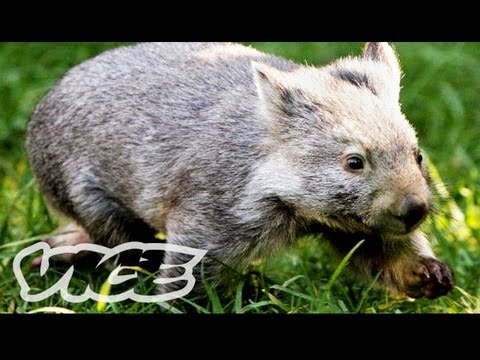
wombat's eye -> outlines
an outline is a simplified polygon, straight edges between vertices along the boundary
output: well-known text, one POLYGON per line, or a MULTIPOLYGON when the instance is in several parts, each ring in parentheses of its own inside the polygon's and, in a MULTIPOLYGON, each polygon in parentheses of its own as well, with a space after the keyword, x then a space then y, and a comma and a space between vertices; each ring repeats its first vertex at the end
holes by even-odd
POLYGON ((421 152, 418 152, 416 156, 416 157, 417 162, 420 166, 423 160, 423 156, 421 152))
POLYGON ((362 157, 358 155, 351 155, 345 159, 345 165, 346 169, 351 171, 355 171, 355 172, 364 168, 364 161, 362 157))

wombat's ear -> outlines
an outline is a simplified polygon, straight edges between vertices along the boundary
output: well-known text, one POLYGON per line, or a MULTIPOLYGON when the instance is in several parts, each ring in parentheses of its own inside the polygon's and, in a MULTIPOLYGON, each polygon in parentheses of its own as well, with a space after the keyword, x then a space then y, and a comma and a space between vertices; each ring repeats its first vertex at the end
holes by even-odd
POLYGON ((376 61, 382 62, 388 66, 392 70, 400 74, 400 67, 398 59, 394 50, 388 43, 384 42, 370 42, 365 45, 364 52, 364 57, 371 60, 376 61))
POLYGON ((282 72, 268 65, 258 62, 252 61, 252 67, 254 80, 259 96, 266 106, 271 105, 278 104, 280 101, 280 92, 282 88, 281 82, 282 76, 282 72))
POLYGON ((365 45, 364 52, 364 58, 374 61, 380 62, 384 64, 388 67, 391 77, 392 85, 397 86, 399 91, 400 87, 401 71, 399 61, 396 54, 394 49, 386 42, 370 42, 365 45))
MULTIPOLYGON (((285 85, 285 73, 268 65, 257 62, 252 62, 252 69, 254 82, 260 99, 261 109, 264 113, 265 117, 263 116, 264 124, 274 137, 278 137, 285 133, 285 128, 290 128, 286 122, 288 120, 285 115, 285 106, 282 97, 285 98, 289 92, 285 85)), ((289 100, 293 101, 290 95, 289 100)))

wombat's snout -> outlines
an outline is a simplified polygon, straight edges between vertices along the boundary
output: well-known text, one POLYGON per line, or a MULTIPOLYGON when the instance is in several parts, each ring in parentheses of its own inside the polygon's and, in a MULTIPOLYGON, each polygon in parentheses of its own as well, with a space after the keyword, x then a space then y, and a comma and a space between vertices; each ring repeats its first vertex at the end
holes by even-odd
POLYGON ((426 202, 418 196, 413 194, 407 194, 404 198, 401 204, 398 212, 393 216, 397 219, 401 221, 405 224, 406 231, 409 232, 417 227, 425 218, 428 212, 428 206, 426 202))

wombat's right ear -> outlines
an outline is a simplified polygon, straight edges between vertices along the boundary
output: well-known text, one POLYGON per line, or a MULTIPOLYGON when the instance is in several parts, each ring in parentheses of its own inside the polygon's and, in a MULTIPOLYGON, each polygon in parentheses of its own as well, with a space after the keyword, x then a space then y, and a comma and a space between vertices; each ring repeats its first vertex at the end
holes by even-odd
POLYGON ((401 72, 399 61, 394 49, 386 42, 370 42, 365 45, 363 57, 367 59, 383 63, 388 67, 392 76, 392 79, 399 89, 400 86, 401 72))
POLYGON ((365 45, 364 52, 364 57, 371 60, 382 62, 388 66, 391 70, 399 71, 399 67, 400 68, 398 59, 394 50, 387 42, 370 42, 365 45))
POLYGON ((282 72, 268 65, 258 62, 252 61, 252 66, 254 81, 259 95, 263 103, 268 107, 281 103, 280 93, 283 87, 281 83, 282 76, 282 72))

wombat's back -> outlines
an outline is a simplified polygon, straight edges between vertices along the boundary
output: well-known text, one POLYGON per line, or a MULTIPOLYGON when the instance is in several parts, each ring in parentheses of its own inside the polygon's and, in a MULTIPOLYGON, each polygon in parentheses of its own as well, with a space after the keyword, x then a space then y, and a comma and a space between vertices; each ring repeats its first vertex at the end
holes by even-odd
POLYGON ((257 121, 257 93, 252 79, 251 60, 262 61, 285 71, 295 65, 288 61, 263 54, 251 48, 232 44, 192 43, 147 43, 108 51, 71 69, 56 85, 38 105, 31 119, 28 130, 27 147, 30 161, 39 183, 52 205, 73 218, 82 218, 85 211, 96 213, 99 209, 89 208, 96 198, 87 199, 85 194, 92 190, 112 198, 154 227, 162 227, 158 215, 161 204, 172 199, 197 193, 210 192, 226 194, 217 201, 228 203, 233 192, 242 186, 251 165, 260 154, 258 147, 260 132, 257 121))

